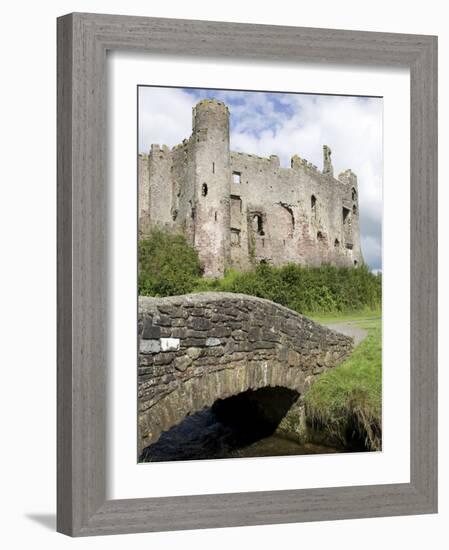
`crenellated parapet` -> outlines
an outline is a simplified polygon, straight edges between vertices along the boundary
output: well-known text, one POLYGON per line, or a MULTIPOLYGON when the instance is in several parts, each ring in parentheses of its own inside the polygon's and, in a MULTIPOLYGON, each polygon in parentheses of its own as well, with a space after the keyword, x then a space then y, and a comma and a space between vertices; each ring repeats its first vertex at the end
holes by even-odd
POLYGON ((310 173, 314 173, 318 176, 322 176, 322 173, 317 166, 307 160, 302 158, 298 155, 293 155, 291 158, 290 165, 293 170, 304 170, 310 173))
POLYGON ((347 169, 339 174, 338 176, 338 180, 347 185, 350 186, 354 185, 357 186, 357 176, 351 169, 347 169))
POLYGON ((159 155, 161 156, 170 154, 171 151, 169 147, 165 144, 161 146, 160 144, 151 144, 149 155, 150 156, 154 156, 152 157, 159 155))

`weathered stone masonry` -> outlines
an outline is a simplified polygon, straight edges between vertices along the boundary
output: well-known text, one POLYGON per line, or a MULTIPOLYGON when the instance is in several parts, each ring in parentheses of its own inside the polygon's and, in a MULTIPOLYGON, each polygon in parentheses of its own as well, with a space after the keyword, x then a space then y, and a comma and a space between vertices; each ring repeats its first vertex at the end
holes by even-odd
POLYGON ((267 300, 245 295, 228 293, 200 293, 190 295, 161 298, 139 297, 139 363, 138 370, 139 436, 139 454, 144 448, 157 440, 161 433, 182 421, 185 416, 212 405, 218 399, 223 399, 250 389, 254 390, 266 387, 284 387, 303 394, 321 371, 338 365, 352 350, 352 339, 328 329, 284 307, 267 300))
POLYGON ((324 264, 355 266, 363 264, 360 242, 358 188, 356 175, 350 170, 344 171, 335 178, 331 159, 331 149, 323 145, 323 171, 297 155, 292 156, 290 168, 281 167, 277 155, 266 158, 230 150, 229 123, 230 111, 224 103, 214 100, 202 100, 193 109, 191 137, 171 149, 166 146, 152 145, 149 154, 139 154, 139 233, 144 238, 155 225, 185 235, 189 243, 197 248, 206 276, 221 277, 227 267, 246 270, 261 262, 282 266, 289 262, 312 266, 324 264))

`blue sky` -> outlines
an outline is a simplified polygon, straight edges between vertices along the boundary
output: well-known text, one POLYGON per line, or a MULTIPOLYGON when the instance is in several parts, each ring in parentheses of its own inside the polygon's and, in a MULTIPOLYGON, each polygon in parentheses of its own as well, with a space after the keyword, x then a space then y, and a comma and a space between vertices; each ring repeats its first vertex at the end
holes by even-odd
POLYGON ((229 107, 231 115, 231 149, 263 156, 276 154, 280 157, 282 166, 289 167, 291 155, 297 154, 322 168, 322 145, 327 143, 331 148, 335 175, 350 167, 358 177, 362 248, 365 260, 372 270, 381 270, 382 177, 382 98, 343 96, 192 89, 183 88, 139 87, 139 152, 148 152, 152 143, 165 144, 172 147, 191 134, 192 108, 200 99, 214 98, 224 101, 229 107))

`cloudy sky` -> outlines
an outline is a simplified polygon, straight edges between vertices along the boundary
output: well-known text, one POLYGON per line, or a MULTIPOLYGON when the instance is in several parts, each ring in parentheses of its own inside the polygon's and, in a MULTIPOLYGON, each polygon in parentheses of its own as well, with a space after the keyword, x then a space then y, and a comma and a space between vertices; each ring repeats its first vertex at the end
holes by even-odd
POLYGON ((381 270, 382 173, 382 98, 377 98, 281 93, 249 92, 177 88, 139 87, 139 151, 147 153, 152 143, 165 144, 171 147, 179 143, 191 134, 192 108, 200 99, 215 98, 224 101, 229 107, 231 115, 231 150, 255 154, 260 156, 279 155, 282 166, 289 167, 291 156, 296 153, 322 169, 322 144, 328 144, 331 149, 335 175, 350 167, 358 176, 362 247, 364 259, 372 270, 381 270))

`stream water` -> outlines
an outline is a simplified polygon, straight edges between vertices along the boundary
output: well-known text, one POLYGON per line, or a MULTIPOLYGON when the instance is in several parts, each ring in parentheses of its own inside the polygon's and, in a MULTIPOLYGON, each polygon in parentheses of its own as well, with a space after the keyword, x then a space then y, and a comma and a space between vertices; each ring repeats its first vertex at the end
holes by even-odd
POLYGON ((236 416, 223 418, 223 414, 212 407, 200 411, 185 418, 183 422, 162 434, 157 442, 146 448, 142 453, 141 462, 229 458, 317 454, 342 452, 336 448, 308 443, 300 444, 296 441, 280 435, 274 431, 273 426, 260 419, 258 420, 250 415, 241 416, 240 421, 236 421, 236 416))

